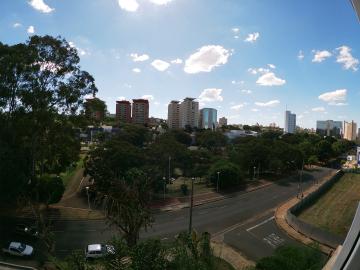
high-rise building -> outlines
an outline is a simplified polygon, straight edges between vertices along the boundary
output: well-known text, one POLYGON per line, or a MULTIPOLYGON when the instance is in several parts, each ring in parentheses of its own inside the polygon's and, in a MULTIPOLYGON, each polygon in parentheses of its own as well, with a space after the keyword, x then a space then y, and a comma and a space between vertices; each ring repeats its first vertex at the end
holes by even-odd
POLYGON ((118 122, 129 123, 131 122, 131 104, 129 101, 125 100, 120 100, 122 101, 116 101, 116 119, 118 122))
POLYGON ((180 128, 180 106, 179 101, 174 100, 170 102, 168 106, 168 119, 167 123, 169 128, 172 129, 176 129, 180 128))
POLYGON ((215 129, 217 126, 217 110, 212 108, 204 108, 200 110, 200 116, 199 127, 205 129, 215 129))
POLYGON ((132 122, 136 124, 144 124, 148 123, 149 117, 149 101, 145 99, 133 99, 132 110, 132 122))
POLYGON ((316 133, 322 136, 327 136, 340 137, 342 133, 342 127, 343 125, 341 121, 325 120, 327 121, 317 121, 316 128, 316 133))
POLYGON ((355 141, 356 139, 357 124, 353 121, 352 122, 348 122, 344 121, 344 139, 350 140, 351 141, 355 141))
POLYGON ((192 128, 198 128, 199 122, 199 103, 193 98, 186 97, 180 105, 180 127, 183 128, 189 127, 192 128))
POLYGON ((286 111, 285 114, 285 123, 284 132, 287 133, 295 133, 296 127, 296 114, 291 113, 291 111, 286 111))
POLYGON ((219 118, 219 127, 227 126, 227 118, 226 117, 223 117, 219 118))

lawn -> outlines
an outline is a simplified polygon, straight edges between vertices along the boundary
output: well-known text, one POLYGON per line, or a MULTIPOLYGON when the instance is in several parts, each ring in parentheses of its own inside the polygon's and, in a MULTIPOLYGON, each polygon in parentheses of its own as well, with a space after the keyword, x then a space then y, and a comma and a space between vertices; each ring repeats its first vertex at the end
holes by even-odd
POLYGON ((310 207, 301 213, 298 217, 306 222, 340 236, 346 236, 347 233, 350 227, 358 204, 360 200, 360 174, 346 173, 332 188, 310 207))

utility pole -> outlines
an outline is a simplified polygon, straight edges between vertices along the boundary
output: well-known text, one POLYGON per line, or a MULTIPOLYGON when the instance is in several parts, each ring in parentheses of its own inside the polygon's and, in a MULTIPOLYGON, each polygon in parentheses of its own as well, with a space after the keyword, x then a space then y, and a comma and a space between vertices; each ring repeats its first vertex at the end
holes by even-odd
POLYGON ((253 180, 256 180, 256 166, 254 166, 253 169, 254 169, 253 176, 253 180))
POLYGON ((90 206, 89 193, 89 186, 86 186, 86 190, 88 203, 88 208, 90 211, 90 206))
POLYGON ((220 173, 218 170, 217 175, 217 188, 216 189, 218 193, 219 190, 219 177, 220 173))
POLYGON ((168 163, 168 180, 170 184, 171 172, 171 156, 169 156, 168 163))
POLYGON ((163 200, 165 200, 166 186, 166 178, 164 175, 163 180, 163 200))
POLYGON ((303 157, 302 165, 301 174, 300 172, 300 177, 299 182, 300 180, 299 187, 299 191, 301 192, 300 197, 302 199, 303 199, 303 195, 302 184, 303 173, 304 167, 304 159, 303 157))
POLYGON ((194 178, 193 176, 191 180, 192 180, 191 194, 190 203, 190 212, 189 227, 189 234, 193 233, 192 232, 192 220, 193 204, 193 200, 194 184, 194 178))

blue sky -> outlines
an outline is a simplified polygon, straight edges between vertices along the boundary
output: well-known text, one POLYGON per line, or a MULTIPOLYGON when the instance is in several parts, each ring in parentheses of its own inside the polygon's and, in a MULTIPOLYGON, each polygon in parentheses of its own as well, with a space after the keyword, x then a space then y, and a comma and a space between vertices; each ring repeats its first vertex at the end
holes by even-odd
POLYGON ((286 107, 298 115, 298 126, 315 128, 316 120, 325 119, 356 121, 360 123, 360 25, 348 0, 304 0, 300 1, 278 0, 1 0, 0 5, 0 41, 9 44, 24 42, 31 34, 62 36, 78 49, 81 59, 81 67, 94 75, 99 91, 98 96, 106 101, 110 112, 115 113, 115 100, 138 98, 144 96, 150 100, 150 112, 152 116, 166 118, 168 101, 175 99, 180 100, 188 96, 198 98, 202 107, 213 107, 218 109, 218 117, 226 116, 230 123, 263 124, 276 123, 282 127, 284 123, 284 111, 286 107))

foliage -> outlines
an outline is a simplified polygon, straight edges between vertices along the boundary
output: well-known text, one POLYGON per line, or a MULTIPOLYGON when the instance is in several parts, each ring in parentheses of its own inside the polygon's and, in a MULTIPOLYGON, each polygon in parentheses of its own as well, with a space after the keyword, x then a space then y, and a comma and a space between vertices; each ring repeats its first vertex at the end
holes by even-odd
POLYGON ((39 201, 47 205, 56 203, 60 201, 65 190, 65 188, 62 179, 58 176, 54 176, 44 175, 39 178, 37 186, 37 189, 39 193, 39 201))
POLYGON ((219 186, 220 188, 224 188, 233 187, 239 185, 243 180, 243 176, 241 171, 239 167, 235 164, 229 161, 225 160, 220 160, 218 161, 212 165, 209 171, 209 177, 216 186, 218 174, 219 171, 219 186))
POLYGON ((219 148, 224 147, 227 143, 227 137, 221 132, 219 131, 205 130, 204 131, 198 132, 196 135, 196 140, 198 145, 212 151, 219 150, 219 148))
POLYGON ((184 196, 188 194, 188 186, 186 184, 182 184, 181 187, 181 191, 184 196))

